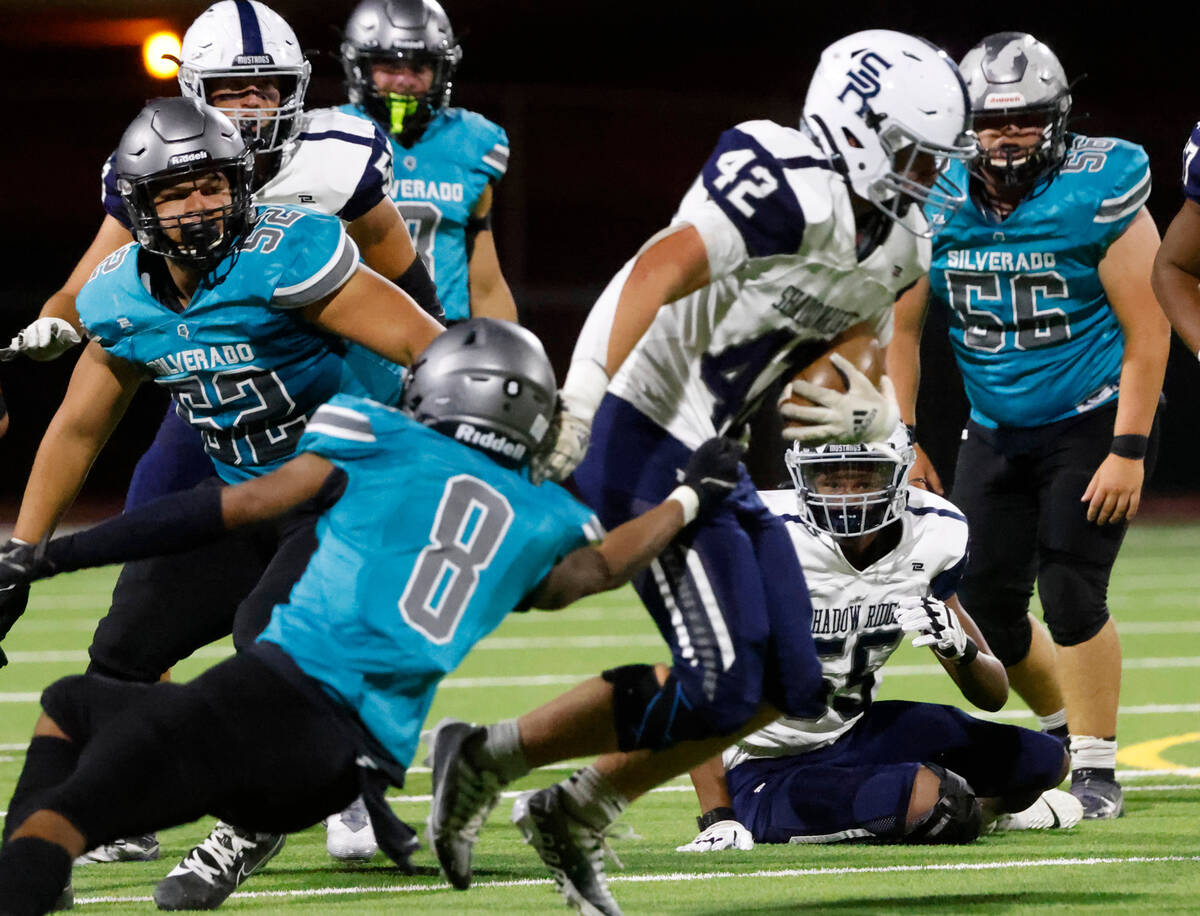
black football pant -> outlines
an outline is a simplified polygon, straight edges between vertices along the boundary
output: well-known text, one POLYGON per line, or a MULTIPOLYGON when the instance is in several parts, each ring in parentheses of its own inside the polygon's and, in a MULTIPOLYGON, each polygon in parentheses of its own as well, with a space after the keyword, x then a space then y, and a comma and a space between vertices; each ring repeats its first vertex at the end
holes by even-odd
MULTIPOLYGON (((108 614, 99 623, 89 651, 91 662, 87 671, 119 679, 150 683, 158 680, 162 673, 200 648, 233 633, 235 648, 246 648, 265 627, 275 605, 285 601, 316 547, 315 525, 320 512, 316 505, 304 504, 277 520, 234 532, 212 544, 188 552, 127 563, 120 572, 108 614)), ((222 486, 214 476, 199 486, 222 486)))
MULTIPOLYGON (((1087 521, 1083 492, 1111 446, 1116 405, 1040 428, 991 430, 969 422, 959 453, 952 501, 966 514, 970 528, 970 554, 958 594, 998 657, 1007 667, 1019 663, 1028 653, 1031 635, 1027 614, 1036 579, 1046 623, 1056 643, 1065 646, 1077 645, 1096 635, 1108 620, 1107 591, 1111 571, 1127 527, 1126 523, 1099 525, 1087 521)), ((1144 465, 1145 479, 1150 479, 1158 452, 1159 422, 1155 420, 1144 465)))

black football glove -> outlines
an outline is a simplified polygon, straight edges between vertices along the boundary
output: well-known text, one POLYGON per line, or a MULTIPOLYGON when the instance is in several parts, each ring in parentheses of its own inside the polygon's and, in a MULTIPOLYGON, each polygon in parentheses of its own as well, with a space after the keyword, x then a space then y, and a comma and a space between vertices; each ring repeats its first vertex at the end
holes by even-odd
MULTIPOLYGON (((28 603, 29 591, 29 584, 15 584, 0 587, 0 641, 2 641, 16 621, 24 612, 28 603)), ((0 669, 8 663, 8 658, 0 647, 0 669)))
POLYGON ((719 436, 706 441, 692 455, 684 472, 683 484, 690 487, 697 493, 700 503, 699 513, 703 514, 715 508, 734 491, 739 481, 739 466, 744 453, 743 447, 738 442, 719 436))
POLYGON ((47 557, 44 549, 39 549, 39 545, 26 544, 10 539, 0 549, 0 589, 12 585, 26 585, 31 581, 53 575, 56 567, 47 557))

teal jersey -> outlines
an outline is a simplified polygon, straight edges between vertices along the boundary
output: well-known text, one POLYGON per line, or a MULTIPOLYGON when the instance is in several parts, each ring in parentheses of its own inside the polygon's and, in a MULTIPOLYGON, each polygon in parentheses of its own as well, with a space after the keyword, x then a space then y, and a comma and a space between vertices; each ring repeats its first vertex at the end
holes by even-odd
POLYGON ((558 560, 595 537, 599 529, 591 512, 553 483, 534 487, 524 474, 501 467, 486 455, 423 426, 398 411, 367 400, 342 395, 314 413, 298 448, 323 456, 347 473, 346 491, 317 523, 318 546, 286 603, 277 606, 261 639, 281 646, 303 670, 354 711, 399 764, 408 765, 439 681, 458 666, 472 647, 526 600, 558 560))
MULTIPOLYGON (((930 279, 932 298, 949 309, 950 336, 975 421, 985 426, 1032 427, 1048 424, 1106 404, 1117 397, 1124 343, 1121 327, 1107 299, 1097 269, 1112 243, 1124 232, 1148 198, 1151 186, 1148 158, 1142 147, 1119 139, 1075 136, 1062 167, 1046 187, 1023 200, 1009 217, 999 222, 971 199, 934 235, 930 279)), ((952 161, 949 176, 962 187, 969 183, 965 164, 952 161)))
MULTIPOLYGON (((429 269, 449 321, 471 318, 466 224, 489 183, 497 183, 507 170, 509 149, 506 131, 477 113, 457 108, 439 109, 418 141, 408 149, 391 137, 394 175, 389 193, 405 219, 415 247, 429 269)), ((361 108, 345 104, 340 110, 365 118, 370 118, 361 108)))
POLYGON ((347 344, 302 319, 301 309, 339 289, 358 267, 358 250, 336 217, 297 208, 257 206, 254 227, 240 247, 204 278, 185 309, 176 311, 153 294, 166 271, 162 260, 131 242, 99 264, 77 298, 78 313, 88 332, 107 352, 138 367, 169 391, 180 416, 202 434, 204 445, 222 479, 234 483, 271 470, 291 456, 310 414, 340 390, 391 398, 395 376, 383 371, 381 359, 363 351, 347 357, 347 344))

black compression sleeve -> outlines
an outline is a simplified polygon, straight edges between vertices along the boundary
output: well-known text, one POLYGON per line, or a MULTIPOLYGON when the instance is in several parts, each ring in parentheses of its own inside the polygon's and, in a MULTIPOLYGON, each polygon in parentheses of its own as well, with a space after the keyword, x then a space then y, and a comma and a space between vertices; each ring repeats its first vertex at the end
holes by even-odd
POLYGON ((45 558, 53 565, 56 573, 180 552, 214 541, 225 532, 221 509, 221 486, 202 486, 194 489, 161 497, 89 529, 50 541, 45 558))
POLYGON ((435 286, 424 262, 418 255, 406 270, 394 280, 395 284, 411 296, 419 306, 441 324, 445 325, 446 317, 435 286))

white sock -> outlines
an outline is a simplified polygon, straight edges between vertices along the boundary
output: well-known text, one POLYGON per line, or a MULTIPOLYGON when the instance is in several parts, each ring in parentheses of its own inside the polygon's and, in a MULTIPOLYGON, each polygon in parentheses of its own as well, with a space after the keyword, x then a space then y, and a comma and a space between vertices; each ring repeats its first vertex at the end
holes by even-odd
POLYGON ((1047 732, 1066 725, 1067 721, 1065 707, 1046 716, 1036 716, 1041 730, 1047 732))
POLYGON ((560 783, 566 795, 566 807, 571 814, 595 829, 602 830, 612 823, 628 805, 629 801, 614 789, 607 780, 594 766, 590 765, 577 771, 566 780, 560 783))
POLYGON ((1071 735, 1070 751, 1073 770, 1084 769, 1115 769, 1117 746, 1117 741, 1084 735, 1071 735))
POLYGON ((528 774, 530 769, 520 744, 517 720, 512 718, 487 726, 485 739, 477 751, 478 763, 497 773, 505 784, 528 774))

